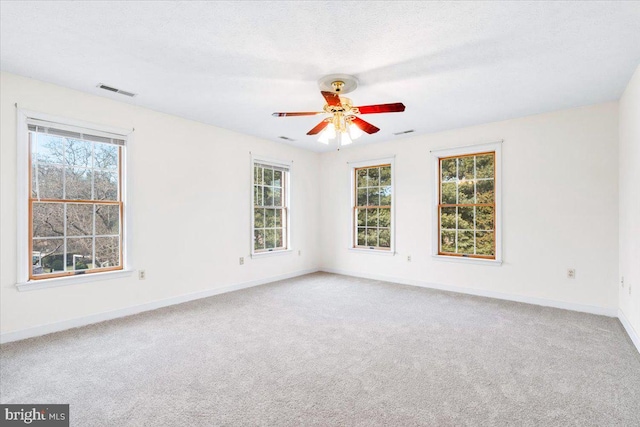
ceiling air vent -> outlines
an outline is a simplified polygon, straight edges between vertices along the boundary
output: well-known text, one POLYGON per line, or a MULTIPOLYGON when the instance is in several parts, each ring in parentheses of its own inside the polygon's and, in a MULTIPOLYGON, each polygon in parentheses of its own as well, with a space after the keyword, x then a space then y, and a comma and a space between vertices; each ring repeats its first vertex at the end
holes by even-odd
POLYGON ((402 131, 401 132, 393 133, 393 135, 397 135, 395 136, 402 135, 412 133, 415 131, 412 129, 408 130, 402 131))
POLYGON ((279 136, 278 138, 288 141, 295 141, 294 139, 284 136, 279 136))
POLYGON ((100 84, 97 85, 98 88, 113 92, 124 95, 130 97, 134 97, 137 95, 136 94, 106 85, 100 83, 100 84))

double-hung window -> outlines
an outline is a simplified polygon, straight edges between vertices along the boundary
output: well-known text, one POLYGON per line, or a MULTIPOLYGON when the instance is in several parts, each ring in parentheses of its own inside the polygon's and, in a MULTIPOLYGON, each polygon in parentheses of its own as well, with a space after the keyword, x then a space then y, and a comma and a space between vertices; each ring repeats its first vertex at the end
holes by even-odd
POLYGON ((497 261, 501 260, 500 229, 500 143, 487 145, 446 150, 434 151, 437 187, 435 191, 437 199, 435 204, 436 212, 436 242, 434 252, 437 256, 467 258, 497 261))
POLYGON ((384 159, 379 161, 352 163, 352 170, 353 193, 352 202, 352 249, 372 250, 389 253, 393 253, 393 210, 393 159, 384 159))
POLYGON ((27 221, 24 247, 29 255, 21 261, 27 263, 25 278, 31 281, 83 274, 122 270, 124 265, 124 202, 123 175, 124 153, 127 136, 35 118, 25 118, 26 142, 28 146, 28 184, 25 189, 27 193, 27 221))
POLYGON ((274 252, 285 251, 289 249, 289 219, 290 215, 289 208, 290 164, 254 159, 252 163, 253 171, 252 190, 252 204, 253 208, 252 219, 252 230, 253 234, 252 255, 274 252))

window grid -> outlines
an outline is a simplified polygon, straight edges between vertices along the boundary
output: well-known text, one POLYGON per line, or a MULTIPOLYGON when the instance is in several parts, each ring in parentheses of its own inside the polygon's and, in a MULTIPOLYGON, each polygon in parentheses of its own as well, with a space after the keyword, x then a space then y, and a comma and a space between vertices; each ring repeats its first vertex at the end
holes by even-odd
POLYGON ((445 157, 439 159, 438 227, 439 234, 438 255, 471 257, 489 259, 495 259, 496 248, 495 231, 495 152, 487 152, 445 157), (473 194, 472 199, 460 200, 461 190, 459 185, 470 181, 473 185, 473 194), (444 180, 445 172, 442 164, 447 161, 455 161, 455 179, 444 180), (445 209, 449 210, 453 209, 454 228, 443 227, 443 213, 445 209), (490 176, 478 176, 478 158, 490 158, 490 167, 483 169, 483 175, 490 171, 490 176), (473 175, 470 179, 461 169, 461 163, 469 158, 473 158, 473 175), (455 188, 455 200, 453 204, 448 196, 445 204, 445 184, 451 188, 451 183, 455 188), (491 236, 490 250, 487 250, 485 241, 483 248, 479 251, 479 244, 478 237, 491 236), (460 245, 461 237, 471 233, 472 247, 460 245), (472 220, 466 221, 463 225, 472 225, 472 228, 461 228, 461 221, 464 215, 464 210, 471 214, 472 220), (478 193, 478 184, 483 182, 491 183, 491 187, 483 186, 483 192, 478 193), (481 213, 486 225, 492 226, 479 228, 478 220, 481 213), (453 237, 453 251, 444 247, 446 241, 451 245, 451 237, 453 237), (483 195, 483 201, 478 200, 479 193, 483 195), (489 212, 490 219, 487 225, 487 212, 489 212))
MULTIPOLYGON (((122 146, 68 137, 52 137, 53 140, 59 140, 61 147, 59 162, 51 161, 41 162, 39 149, 44 135, 34 129, 28 131, 29 151, 29 196, 28 201, 29 223, 29 251, 30 255, 29 279, 34 280, 88 273, 123 270, 122 236, 123 224, 122 181, 122 146), (34 223, 34 207, 58 204, 62 205, 61 232, 55 236, 35 236, 34 223), (90 198, 86 199, 67 199, 67 169, 81 169, 91 172, 91 187, 90 198), (91 234, 68 236, 68 205, 91 206, 91 234), (61 198, 49 197, 40 197, 40 163, 47 166, 60 168, 61 178, 61 198), (117 233, 96 235, 96 218, 98 214, 98 206, 114 206, 117 211, 117 233), (96 200, 95 181, 96 171, 115 175, 117 182, 113 200, 96 200), (69 163, 67 151, 71 140, 91 145, 90 156, 90 165, 74 165, 69 163), (114 264, 108 259, 96 266, 99 261, 96 255, 96 239, 117 239, 117 255, 114 264), (96 168, 95 162, 96 144, 107 145, 116 151, 116 166, 112 168, 96 168), (71 269, 68 268, 69 238, 72 243, 81 239, 91 239, 90 256, 80 255, 81 263, 77 263, 75 253, 72 262, 71 269), (34 246, 41 248, 42 242, 59 240, 62 244, 43 256, 41 251, 34 251, 34 246), (53 257, 49 272, 45 272, 46 263, 42 265, 43 260, 48 257, 53 257), (58 268, 55 268, 55 257, 62 255, 58 268), (57 252, 62 246, 62 253, 57 252), (75 269, 82 265, 81 269, 75 269)), ((111 258, 101 252, 100 257, 111 258)))
POLYGON ((383 164, 358 168, 354 168, 354 205, 353 209, 354 223, 354 242, 353 247, 388 251, 391 250, 391 219, 392 196, 391 191, 392 185, 391 178, 391 164, 383 164))
POLYGON ((253 248, 255 253, 279 251, 287 249, 288 239, 288 229, 287 225, 288 215, 287 185, 289 172, 278 167, 261 164, 254 164, 254 208, 253 227, 254 239, 253 248))

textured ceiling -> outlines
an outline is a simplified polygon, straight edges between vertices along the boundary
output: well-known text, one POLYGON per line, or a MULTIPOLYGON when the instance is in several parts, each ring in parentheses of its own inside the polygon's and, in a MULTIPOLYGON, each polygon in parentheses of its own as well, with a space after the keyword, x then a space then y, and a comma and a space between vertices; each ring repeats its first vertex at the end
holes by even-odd
POLYGON ((331 73, 353 74, 360 79, 360 87, 349 95, 356 105, 402 102, 408 107, 404 113, 379 114, 363 117, 382 129, 376 134, 358 139, 356 145, 402 138, 392 134, 412 128, 420 134, 618 99, 640 60, 640 2, 220 2, 5 2, 0 3, 0 66, 4 70, 252 135, 317 151, 332 150, 305 134, 321 117, 271 118, 273 111, 317 111, 324 104, 317 85, 318 78, 331 73), (139 94, 133 99, 95 88, 100 82, 139 94), (280 135, 296 139, 292 143, 277 139, 280 135))

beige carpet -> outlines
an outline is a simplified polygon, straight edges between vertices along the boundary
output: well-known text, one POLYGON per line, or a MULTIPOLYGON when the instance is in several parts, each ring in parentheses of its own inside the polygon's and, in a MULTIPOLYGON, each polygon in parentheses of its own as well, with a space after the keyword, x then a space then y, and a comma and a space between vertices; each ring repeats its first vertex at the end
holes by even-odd
POLYGON ((1 346, 1 403, 70 403, 72 426, 212 426, 216 425, 327 426, 640 426, 640 358, 617 319, 335 275, 319 273, 74 330, 1 346))

